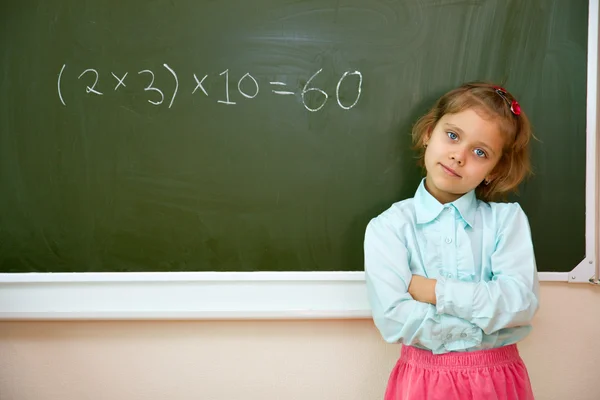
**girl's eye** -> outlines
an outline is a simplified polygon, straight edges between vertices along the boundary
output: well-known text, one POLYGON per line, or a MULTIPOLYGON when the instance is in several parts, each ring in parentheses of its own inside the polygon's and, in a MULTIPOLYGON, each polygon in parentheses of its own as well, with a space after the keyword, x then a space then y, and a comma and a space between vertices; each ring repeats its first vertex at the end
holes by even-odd
POLYGON ((458 135, 455 133, 451 131, 448 131, 447 133, 448 137, 452 140, 454 140, 458 139, 458 135))
POLYGON ((477 156, 478 157, 485 157, 487 156, 485 152, 481 149, 477 149, 476 148, 475 153, 477 156))

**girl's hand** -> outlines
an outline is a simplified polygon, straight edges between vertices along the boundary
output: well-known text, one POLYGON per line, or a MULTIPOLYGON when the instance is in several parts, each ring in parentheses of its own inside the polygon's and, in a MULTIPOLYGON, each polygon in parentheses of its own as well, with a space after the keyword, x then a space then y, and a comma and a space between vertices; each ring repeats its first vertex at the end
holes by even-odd
POLYGON ((435 305, 436 301, 435 287, 436 287, 437 280, 433 279, 429 279, 422 276, 416 275, 412 275, 411 282, 408 289, 409 294, 413 297, 413 299, 418 301, 435 305))

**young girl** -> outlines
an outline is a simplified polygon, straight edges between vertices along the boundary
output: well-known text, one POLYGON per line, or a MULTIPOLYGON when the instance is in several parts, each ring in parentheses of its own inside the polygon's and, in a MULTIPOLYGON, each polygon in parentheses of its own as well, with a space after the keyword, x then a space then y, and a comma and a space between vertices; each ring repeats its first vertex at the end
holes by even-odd
POLYGON ((527 370, 516 346, 531 330, 530 323, 538 308, 538 279, 528 219, 519 204, 491 202, 515 189, 530 171, 528 145, 532 135, 529 122, 512 95, 503 88, 485 83, 469 83, 449 92, 440 98, 433 108, 415 124, 412 134, 415 147, 419 149, 426 174, 412 198, 398 202, 368 223, 364 245, 366 282, 375 325, 388 343, 402 343, 401 355, 389 379, 385 400, 466 400, 527 400, 534 399, 527 370))

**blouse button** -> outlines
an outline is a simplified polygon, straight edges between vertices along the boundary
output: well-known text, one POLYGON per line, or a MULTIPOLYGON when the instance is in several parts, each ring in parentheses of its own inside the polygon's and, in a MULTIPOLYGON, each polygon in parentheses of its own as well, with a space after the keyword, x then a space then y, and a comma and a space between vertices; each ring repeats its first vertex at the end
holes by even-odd
POLYGON ((445 240, 446 243, 449 244, 453 241, 452 240, 450 237, 446 237, 445 240))

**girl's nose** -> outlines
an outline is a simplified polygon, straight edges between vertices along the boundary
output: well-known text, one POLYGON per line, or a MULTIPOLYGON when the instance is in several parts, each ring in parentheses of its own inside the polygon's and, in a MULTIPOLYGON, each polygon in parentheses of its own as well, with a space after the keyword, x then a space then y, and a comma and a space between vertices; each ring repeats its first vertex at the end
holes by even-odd
POLYGON ((464 161, 464 152, 462 151, 456 151, 452 153, 451 152, 450 159, 454 160, 457 164, 462 165, 463 165, 464 161))

